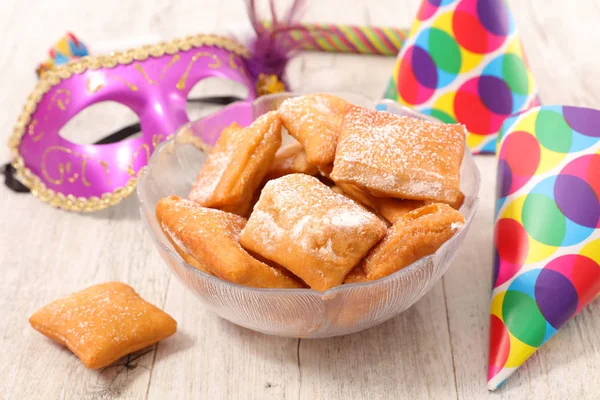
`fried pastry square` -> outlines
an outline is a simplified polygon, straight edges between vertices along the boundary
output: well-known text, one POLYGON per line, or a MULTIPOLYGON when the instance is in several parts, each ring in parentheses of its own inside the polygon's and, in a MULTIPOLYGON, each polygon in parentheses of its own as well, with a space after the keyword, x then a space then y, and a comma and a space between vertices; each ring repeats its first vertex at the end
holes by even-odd
POLYGON ((463 226, 464 218, 460 213, 446 204, 438 203, 424 206, 409 212, 395 222, 383 240, 377 244, 363 261, 362 268, 368 280, 375 280, 391 274, 411 264, 421 258, 434 253, 444 243, 453 236, 457 229, 463 226))
POLYGON ((323 291, 341 284, 347 274, 367 253, 371 247, 385 235, 386 225, 378 217, 344 196, 334 192, 314 177, 301 174, 292 174, 270 181, 266 184, 246 226, 241 233, 240 242, 243 247, 279 264, 299 277, 313 289, 323 291))
POLYGON ((342 99, 331 94, 312 94, 291 98, 284 101, 278 110, 284 125, 288 132, 301 143, 307 152, 309 162, 319 167, 330 165, 334 160, 339 129, 349 103, 342 99))
POLYGON ((273 111, 263 115, 246 128, 242 128, 236 122, 224 129, 208 158, 202 167, 188 198, 205 207, 216 208, 244 216, 248 213, 254 193, 263 180, 273 161, 276 153, 281 144, 281 122, 277 113, 273 111))
POLYGON ((407 117, 401 117, 387 112, 371 110, 356 106, 350 106, 341 126, 331 179, 337 183, 350 183, 369 191, 375 196, 417 200, 433 200, 441 202, 455 202, 459 194, 459 174, 465 146, 466 130, 464 126, 435 123, 407 117))
POLYGON ((268 171, 265 179, 270 180, 278 178, 285 175, 296 173, 301 173, 309 175, 315 175, 319 172, 316 166, 309 162, 306 152, 303 147, 299 142, 294 142, 279 149, 275 155, 274 161, 268 171))
POLYGON ((84 290, 70 294, 45 306, 30 317, 29 321, 32 327, 46 336, 65 346, 81 359, 86 368, 97 369, 106 366, 126 355, 151 345, 175 333, 177 328, 177 322, 163 311, 142 299, 130 286, 120 282, 110 282, 92 286, 84 290))
POLYGON ((254 258, 240 246, 238 241, 240 233, 246 223, 245 219, 235 214, 199 206, 191 201, 174 196, 161 199, 157 205, 156 212, 157 218, 165 234, 181 249, 188 254, 202 266, 201 270, 205 270, 222 279, 232 282, 249 286, 263 288, 298 288, 303 286, 300 281, 287 272, 264 263, 254 258))

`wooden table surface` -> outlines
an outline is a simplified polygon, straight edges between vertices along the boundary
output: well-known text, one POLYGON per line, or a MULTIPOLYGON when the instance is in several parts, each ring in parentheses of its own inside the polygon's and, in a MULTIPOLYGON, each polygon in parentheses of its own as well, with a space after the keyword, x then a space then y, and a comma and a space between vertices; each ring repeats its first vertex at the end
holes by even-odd
MULTIPOLYGON (((489 302, 492 265, 492 230, 495 172, 494 156, 477 156, 483 179, 480 208, 465 243, 447 274, 423 299, 399 317, 364 332, 334 339, 304 340, 270 337, 232 325, 207 311, 172 275, 157 254, 140 221, 135 194, 114 208, 92 214, 82 215, 56 210, 28 195, 19 195, 0 187, 0 275, 0 398, 5 399, 140 399, 423 399, 577 399, 600 398, 600 345, 600 301, 589 306, 528 361, 499 391, 491 395, 486 389, 489 302), (31 329, 26 319, 38 308, 65 294, 109 279, 130 283, 142 296, 171 314, 180 323, 177 334, 153 347, 99 371, 88 370, 70 352, 31 329)), ((200 32, 222 32, 226 26, 245 23, 245 11, 241 0, 114 0, 92 1, 58 0, 0 0, 0 123, 3 138, 7 139, 26 98, 35 85, 34 67, 44 58, 48 47, 68 29, 91 45, 107 46, 128 39, 168 39, 200 32)), ((511 0, 511 4, 544 102, 600 107, 600 79, 598 75, 600 2, 596 0, 511 0)), ((382 95, 393 66, 393 58, 362 56, 303 54, 289 68, 290 84, 302 91, 358 91, 375 98, 382 95)), ((304 19, 308 21, 409 26, 421 0, 314 0, 304 19)), ((67 137, 95 139, 133 117, 119 108, 95 108, 78 118, 64 133, 67 137)), ((196 89, 196 93, 230 90, 226 85, 213 82, 196 89)), ((9 161, 8 149, 1 147, 0 160, 9 161)))

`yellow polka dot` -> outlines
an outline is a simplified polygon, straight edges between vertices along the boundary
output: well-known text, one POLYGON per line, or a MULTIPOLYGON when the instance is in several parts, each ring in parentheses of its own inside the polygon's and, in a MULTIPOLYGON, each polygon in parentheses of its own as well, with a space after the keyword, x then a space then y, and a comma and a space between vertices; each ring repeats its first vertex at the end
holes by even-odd
POLYGON ((492 299, 491 306, 490 310, 491 314, 496 316, 501 320, 503 321, 502 314, 502 306, 506 291, 502 291, 504 292, 499 293, 492 299))
POLYGON ((451 36, 455 36, 453 35, 452 20, 453 16, 453 12, 446 12, 446 13, 439 15, 435 20, 432 25, 432 27, 439 29, 449 34, 451 36))
POLYGON ((486 135, 479 135, 471 133, 467 136, 467 146, 471 149, 478 148, 486 138, 488 136, 486 135))
POLYGON ((511 132, 518 131, 523 131, 528 132, 533 134, 535 131, 535 125, 538 113, 539 112, 528 112, 521 117, 516 124, 512 126, 511 132))
POLYGON ((537 349, 522 342, 514 336, 509 332, 510 344, 510 350, 509 355, 504 367, 507 368, 516 368, 523 364, 537 349))
POLYGON ((502 214, 502 218, 508 218, 512 219, 516 221, 523 226, 522 217, 521 219, 523 207, 527 196, 522 196, 515 199, 507 206, 502 214))
POLYGON ((483 57, 482 55, 471 52, 461 47, 460 46, 462 60, 461 67, 459 73, 465 73, 470 71, 482 63, 483 57))
POLYGON ((510 40, 506 48, 506 53, 512 53, 520 57, 522 57, 523 56, 522 47, 517 35, 514 35, 512 39, 508 39, 510 40))
POLYGON ((566 154, 562 153, 555 152, 544 147, 540 145, 540 162, 536 171, 536 175, 537 174, 543 173, 553 168, 561 162, 566 156, 566 154))
POLYGON ((433 107, 444 112, 449 115, 453 118, 456 119, 454 111, 454 106, 455 92, 451 91, 441 95, 437 98, 433 107))
POLYGON ((409 35, 410 38, 414 38, 416 37, 415 35, 419 33, 421 22, 417 19, 416 18, 411 28, 409 35))
POLYGON ((540 261, 545 259, 552 255, 557 249, 557 247, 553 246, 546 245, 528 236, 529 240, 529 245, 528 254, 524 264, 528 264, 540 261))
POLYGON ((593 260, 597 263, 600 264, 600 239, 596 239, 596 240, 590 242, 585 246, 581 249, 580 254, 589 258, 593 260))

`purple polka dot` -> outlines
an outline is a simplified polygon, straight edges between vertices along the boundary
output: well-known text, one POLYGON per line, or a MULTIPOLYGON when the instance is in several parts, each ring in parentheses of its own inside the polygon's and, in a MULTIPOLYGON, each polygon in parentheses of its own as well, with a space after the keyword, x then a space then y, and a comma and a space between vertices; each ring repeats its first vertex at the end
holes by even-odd
POLYGON ((494 251, 493 276, 492 287, 492 288, 496 287, 500 266, 501 260, 498 252, 496 248, 494 251))
POLYGON ((555 271, 547 269, 543 269, 536 280, 535 287, 535 296, 536 302, 542 314, 546 319, 554 328, 558 329, 572 317, 577 309, 579 300, 577 292, 572 283, 563 275, 555 271))
POLYGON ((436 65, 430 55, 423 49, 420 47, 414 46, 411 63, 416 79, 424 86, 431 89, 436 89, 438 80, 436 65))
POLYGON ((428 1, 432 6, 439 7, 440 3, 441 5, 441 0, 428 0, 428 1))
POLYGON ((505 0, 477 0, 477 13, 481 22, 486 29, 488 31, 498 36, 504 36, 508 35, 510 27, 510 16, 505 0))
POLYGON ((512 185, 512 172, 509 165, 507 161, 503 159, 499 159, 498 163, 497 176, 497 197, 500 198, 506 197, 510 192, 512 185))
POLYGON ((600 214, 600 204, 593 189, 581 178, 570 175, 566 175, 562 174, 557 176, 554 188, 554 196, 558 207, 563 214, 572 221, 580 225, 591 228, 596 228, 600 214))
POLYGON ((563 115, 568 124, 571 128, 584 135, 592 137, 600 137, 600 111, 591 109, 566 106, 563 109, 563 115))
POLYGON ((508 115, 512 113, 513 105, 512 104, 513 100, 511 91, 507 84, 503 80, 493 76, 484 75, 479 78, 478 85, 478 89, 479 95, 486 106, 489 109, 493 112, 500 115, 508 115))

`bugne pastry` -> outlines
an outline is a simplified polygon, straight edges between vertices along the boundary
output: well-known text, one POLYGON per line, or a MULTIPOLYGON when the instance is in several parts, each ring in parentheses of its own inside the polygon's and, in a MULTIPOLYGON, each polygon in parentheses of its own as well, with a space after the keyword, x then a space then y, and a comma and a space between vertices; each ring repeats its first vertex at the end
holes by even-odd
POLYGON ((175 333, 178 324, 166 313, 144 300, 129 286, 120 282, 110 282, 92 286, 84 290, 68 295, 45 306, 30 317, 29 321, 32 327, 48 337, 67 347, 78 356, 86 367, 93 369, 101 368, 110 364, 126 355, 151 345, 175 333))

